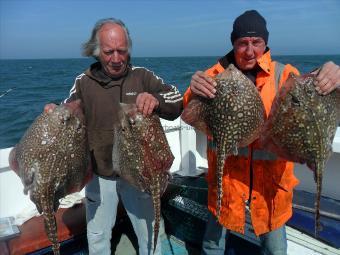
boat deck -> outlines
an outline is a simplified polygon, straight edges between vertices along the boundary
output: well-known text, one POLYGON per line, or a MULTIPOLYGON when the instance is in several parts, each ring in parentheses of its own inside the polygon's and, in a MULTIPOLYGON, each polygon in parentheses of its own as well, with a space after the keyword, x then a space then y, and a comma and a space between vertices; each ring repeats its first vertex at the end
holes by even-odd
MULTIPOLYGON (((165 229, 160 229, 163 255, 192 255, 200 254, 207 212, 206 205, 206 184, 203 176, 185 178, 175 175, 162 199, 162 207, 165 229)), ((294 195, 294 205, 300 209, 295 208, 293 218, 288 222, 287 237, 289 244, 288 254, 306 254, 299 252, 302 246, 314 251, 308 254, 340 254, 338 235, 340 226, 338 215, 334 213, 340 211, 340 202, 323 198, 322 203, 323 208, 321 221, 325 229, 320 232, 319 240, 313 239, 314 227, 314 218, 313 214, 314 202, 314 194, 297 190, 294 195)), ((69 255, 88 254, 87 246, 85 216, 85 209, 83 204, 79 204, 67 209, 60 208, 56 215, 58 227, 58 238, 61 242, 61 254, 69 255)), ((20 226, 21 234, 5 242, 0 242, 0 255, 14 254, 12 255, 24 254, 39 255, 52 254, 51 248, 44 229, 42 216, 33 218, 20 226)), ((112 232, 112 254, 124 255, 137 254, 138 246, 137 238, 124 209, 119 207, 117 222, 112 232)), ((225 254, 242 255, 247 254, 260 255, 259 241, 252 231, 251 225, 248 218, 246 235, 233 233, 227 241, 225 254)))
MULTIPOLYGON (((85 230, 85 210, 83 205, 78 205, 68 209, 59 209, 57 214, 58 232, 58 237, 61 241, 61 254, 66 255, 88 255, 87 241, 85 230)), ((20 236, 18 236, 5 242, 5 241, 0 242, 0 255, 17 255, 21 254, 38 255, 53 255, 50 245, 44 230, 42 216, 33 218, 25 223, 20 228, 21 232, 20 236)), ((112 241, 111 239, 112 254, 119 255, 131 255, 138 254, 138 245, 137 238, 134 232, 131 224, 125 213, 120 213, 117 223, 112 232, 112 241)), ((161 230, 162 254, 167 255, 198 255, 201 251, 201 247, 196 244, 184 241, 176 237, 168 228, 161 230)), ((228 242, 228 251, 224 254, 247 254, 247 251, 252 251, 254 255, 259 254, 259 247, 236 236, 232 236, 228 242)))

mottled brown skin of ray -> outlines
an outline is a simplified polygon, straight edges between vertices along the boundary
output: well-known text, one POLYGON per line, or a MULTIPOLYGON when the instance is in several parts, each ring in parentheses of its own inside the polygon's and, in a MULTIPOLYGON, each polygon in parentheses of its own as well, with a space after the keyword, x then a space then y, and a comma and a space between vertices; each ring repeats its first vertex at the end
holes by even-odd
POLYGON ((205 107, 203 102, 202 101, 199 96, 197 96, 193 95, 193 97, 186 108, 184 110, 181 115, 182 120, 189 125, 193 126, 195 129, 200 131, 206 134, 207 135, 211 135, 209 128, 203 116, 205 107))
POLYGON ((258 138, 264 123, 265 116, 265 112, 263 104, 255 85, 235 67, 231 64, 226 70, 215 77, 217 83, 216 90, 216 95, 214 99, 208 99, 196 98, 192 99, 180 117, 187 123, 204 132, 208 135, 211 133, 216 144, 217 156, 216 179, 217 183, 217 219, 220 215, 221 199, 223 195, 222 180, 226 158, 228 155, 237 154, 237 148, 247 146, 258 138), (198 111, 197 108, 203 109, 198 111))
POLYGON ((121 123, 120 127, 115 127, 112 158, 114 171, 120 176, 138 189, 151 195, 153 202, 155 219, 154 228, 153 252, 156 248, 160 225, 161 197, 167 186, 169 178, 169 170, 172 164, 174 157, 169 146, 158 116, 152 115, 148 117, 144 117, 139 113, 134 105, 122 105, 122 111, 118 113, 120 115, 121 123))
POLYGON ((213 136, 216 143, 217 155, 217 170, 216 174, 217 184, 217 217, 220 217, 221 199, 223 195, 222 180, 226 156, 233 154, 237 155, 237 148, 246 146, 252 142, 258 137, 264 122, 264 107, 259 94, 254 84, 237 69, 231 64, 224 72, 215 77, 217 83, 216 90, 216 96, 213 100, 208 100, 204 108, 206 122, 213 136))
POLYGON ((314 178, 317 185, 315 220, 315 237, 321 228, 320 221, 320 201, 322 186, 322 177, 325 164, 332 153, 332 143, 337 127, 337 111, 336 92, 334 91, 326 96, 320 95, 316 92, 314 84, 315 76, 310 74, 299 77, 291 74, 275 99, 267 122, 265 127, 264 138, 264 143, 267 148, 282 157, 288 160, 301 163, 306 163, 309 168, 314 171, 314 178))
POLYGON ((57 227, 55 217, 55 213, 59 205, 59 199, 70 193, 70 191, 80 190, 84 185, 84 180, 87 173, 88 151, 86 133, 80 108, 80 102, 76 101, 65 105, 59 106, 52 110, 42 113, 33 123, 29 128, 11 153, 9 160, 14 169, 21 179, 24 185, 24 194, 30 193, 30 198, 35 204, 39 212, 43 214, 46 232, 49 239, 52 243, 52 247, 54 254, 60 254, 57 236, 57 227))

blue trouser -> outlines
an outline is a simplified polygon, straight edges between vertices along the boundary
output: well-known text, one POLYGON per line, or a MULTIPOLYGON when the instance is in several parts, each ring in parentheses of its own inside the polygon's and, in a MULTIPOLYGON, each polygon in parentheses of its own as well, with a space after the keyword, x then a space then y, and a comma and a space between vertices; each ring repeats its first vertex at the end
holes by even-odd
MULTIPOLYGON (((111 178, 104 178, 94 175, 92 180, 86 185, 86 207, 87 229, 87 235, 90 255, 107 255, 111 254, 111 237, 112 229, 115 224, 119 199, 120 197, 130 219, 138 240, 139 250, 140 255, 152 254, 153 248, 153 222, 154 218, 153 205, 151 196, 138 190, 119 177, 111 178)), ((159 237, 158 238, 156 250, 154 254, 161 254, 161 241, 159 237)))
MULTIPOLYGON (((225 252, 225 246, 226 240, 231 232, 218 223, 216 217, 209 212, 208 220, 203 241, 202 250, 202 254, 207 255, 223 255, 225 252)), ((262 254, 267 255, 287 255, 287 240, 286 238, 285 225, 280 228, 275 230, 259 236, 261 243, 261 248, 262 254)))

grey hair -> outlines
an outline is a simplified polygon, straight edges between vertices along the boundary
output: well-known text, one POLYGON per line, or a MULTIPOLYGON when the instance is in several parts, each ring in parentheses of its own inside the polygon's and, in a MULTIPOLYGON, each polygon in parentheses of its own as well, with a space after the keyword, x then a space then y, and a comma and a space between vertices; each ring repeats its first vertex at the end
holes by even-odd
POLYGON ((82 45, 83 50, 82 52, 82 56, 93 57, 97 60, 100 52, 99 41, 98 32, 102 27, 104 25, 109 23, 112 24, 116 24, 120 26, 125 32, 126 37, 128 42, 128 52, 130 55, 132 46, 132 41, 127 27, 126 26, 121 20, 113 18, 106 18, 97 21, 93 29, 92 28, 92 33, 90 39, 82 45))

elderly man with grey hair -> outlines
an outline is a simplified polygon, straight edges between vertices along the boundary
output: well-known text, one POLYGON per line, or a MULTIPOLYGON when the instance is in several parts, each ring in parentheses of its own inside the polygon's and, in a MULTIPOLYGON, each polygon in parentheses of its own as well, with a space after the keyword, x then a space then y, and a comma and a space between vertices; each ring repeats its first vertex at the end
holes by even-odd
MULTIPOLYGON (((153 253, 153 227, 154 217, 152 199, 149 195, 138 190, 114 174, 112 164, 113 128, 118 122, 117 113, 121 103, 136 103, 138 110, 146 116, 154 112, 162 118, 173 120, 180 115, 182 108, 182 97, 175 86, 164 84, 163 80, 145 68, 131 66, 130 57, 132 43, 128 30, 122 21, 111 18, 98 21, 93 28, 91 37, 83 46, 83 55, 93 57, 98 61, 93 64, 83 73, 76 77, 74 85, 71 90, 69 98, 65 102, 82 99, 88 132, 89 146, 95 175, 86 187, 86 201, 87 235, 90 254, 111 254, 110 242, 112 229, 116 220, 118 202, 120 198, 132 223, 135 232, 138 239, 139 251, 141 255, 153 253)), ((153 254, 161 254, 161 242, 159 241, 153 254)))

